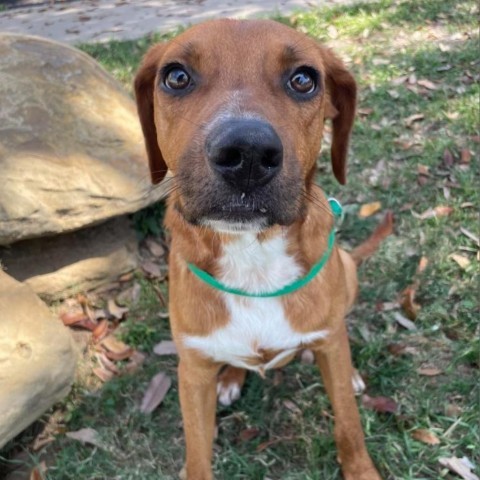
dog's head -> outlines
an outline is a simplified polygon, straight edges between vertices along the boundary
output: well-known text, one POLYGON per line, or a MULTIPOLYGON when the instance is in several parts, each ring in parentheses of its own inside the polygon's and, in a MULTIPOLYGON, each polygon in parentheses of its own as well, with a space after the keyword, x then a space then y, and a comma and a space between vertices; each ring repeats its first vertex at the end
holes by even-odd
POLYGON ((288 225, 300 217, 304 209, 304 190, 314 175, 316 158, 319 153, 325 118, 333 118, 333 131, 331 155, 334 175, 341 184, 345 183, 348 140, 355 115, 356 84, 339 59, 330 51, 306 36, 284 25, 271 21, 216 20, 193 27, 172 40, 152 47, 146 55, 135 79, 135 91, 140 119, 145 139, 152 179, 155 184, 162 180, 168 169, 172 172, 175 189, 176 206, 188 222, 226 231, 259 230, 275 224, 288 225))

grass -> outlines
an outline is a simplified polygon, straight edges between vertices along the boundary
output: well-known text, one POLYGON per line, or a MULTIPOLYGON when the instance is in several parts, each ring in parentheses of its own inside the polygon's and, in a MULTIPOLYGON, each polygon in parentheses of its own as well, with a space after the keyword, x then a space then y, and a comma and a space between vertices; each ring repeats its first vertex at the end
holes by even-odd
MULTIPOLYGON (((347 213, 339 235, 343 245, 354 245, 367 236, 379 218, 360 219, 357 214, 360 204, 378 201, 396 213, 396 232, 360 270, 361 287, 357 305, 348 320, 355 363, 367 382, 369 396, 391 396, 401 408, 396 416, 361 409, 369 449, 384 478, 408 480, 456 478, 439 465, 438 457, 465 456, 480 466, 479 396, 480 336, 478 317, 478 263, 470 249, 476 246, 460 232, 461 226, 478 234, 478 153, 479 85, 469 77, 479 70, 474 1, 438 0, 401 1, 385 0, 373 3, 342 6, 296 14, 280 20, 327 42, 347 60, 360 85, 359 109, 370 113, 358 116, 351 144, 348 187, 338 187, 331 174, 327 152, 319 158, 318 184, 345 204, 347 213), (397 300, 401 290, 418 280, 416 300, 421 306, 414 331, 405 330, 396 323, 392 312, 379 310, 378 305, 397 300), (441 204, 454 208, 449 216, 421 220, 414 215, 441 204), (441 440, 439 445, 428 445, 412 439, 412 430, 427 428, 441 440), (433 90, 394 81, 401 76, 415 74, 417 80, 428 79, 438 87, 433 90), (448 256, 459 252, 468 257, 471 264, 464 270, 448 256), (392 355, 389 344, 407 345, 415 354, 392 355), (418 374, 417 369, 427 366, 438 368, 442 374, 430 377, 418 374), (470 166, 461 165, 458 159, 463 148, 472 151, 470 166), (415 273, 421 256, 429 259, 427 269, 419 275, 415 273), (404 120, 418 112, 425 116, 409 128, 404 120), (419 181, 418 165, 427 166, 429 175, 419 181), (454 163, 445 165, 445 149, 453 153, 454 163)), ((170 337, 167 321, 158 317, 159 304, 151 282, 141 279, 142 296, 120 329, 123 340, 149 354, 143 369, 135 375, 118 378, 93 391, 79 383, 59 410, 63 412, 65 432, 86 427, 96 428, 107 448, 94 448, 69 440, 62 433, 45 449, 49 459, 46 479, 175 479, 182 465, 184 450, 176 383, 176 359, 150 355, 154 343, 170 337), (160 408, 150 415, 139 414, 137 407, 150 379, 159 369, 168 372, 174 383, 160 408)), ((242 398, 231 408, 218 409, 219 434, 215 448, 214 468, 218 479, 326 480, 339 478, 329 405, 315 367, 294 362, 284 369, 281 380, 272 371, 265 381, 250 374, 242 398), (258 437, 248 441, 241 440, 244 430, 258 428, 258 437), (265 449, 263 442, 276 440, 265 449)), ((142 54, 157 37, 133 41, 81 46, 129 88, 142 54)), ((143 234, 152 230, 148 213, 136 216, 143 234)), ((27 461, 32 466, 43 458, 38 452, 27 461)))

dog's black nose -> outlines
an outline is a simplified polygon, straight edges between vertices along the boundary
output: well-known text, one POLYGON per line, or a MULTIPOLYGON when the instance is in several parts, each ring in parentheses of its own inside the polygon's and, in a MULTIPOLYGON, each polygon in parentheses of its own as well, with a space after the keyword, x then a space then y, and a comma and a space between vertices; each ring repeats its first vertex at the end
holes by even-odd
POLYGON ((209 135, 206 142, 206 153, 212 169, 229 183, 243 192, 252 190, 268 183, 280 172, 283 160, 283 146, 279 137, 271 125, 263 121, 255 119, 232 119, 218 125, 209 135))

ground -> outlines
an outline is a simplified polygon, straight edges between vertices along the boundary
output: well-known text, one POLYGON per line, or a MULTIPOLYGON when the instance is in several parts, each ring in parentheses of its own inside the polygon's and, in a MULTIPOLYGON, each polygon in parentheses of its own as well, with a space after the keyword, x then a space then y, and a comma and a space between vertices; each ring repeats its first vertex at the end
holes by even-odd
MULTIPOLYGON (((348 321, 354 360, 366 383, 368 398, 359 401, 369 450, 384 478, 408 480, 458 478, 439 463, 439 458, 466 457, 478 466, 474 473, 480 474, 480 441, 478 283, 478 188, 479 112, 477 7, 474 1, 438 0, 384 0, 374 3, 326 8, 279 19, 326 42, 341 54, 355 74, 360 86, 359 110, 351 145, 348 184, 345 188, 336 184, 330 171, 327 147, 319 159, 317 184, 344 204, 346 215, 339 232, 340 243, 347 247, 357 245, 374 227, 387 208, 394 212, 396 220, 395 234, 385 242, 378 253, 361 267, 359 299, 348 321), (380 212, 366 217, 358 214, 378 207, 373 202, 380 202, 380 212)), ((15 457, 28 443, 28 437, 10 443, 2 453, 6 465, 18 458, 31 469, 45 460, 47 466, 46 479, 174 479, 182 466, 184 449, 176 381, 176 356, 156 356, 151 352, 157 342, 170 339, 169 325, 157 291, 165 292, 166 280, 148 279, 139 272, 132 281, 141 285, 140 296, 115 334, 148 357, 138 371, 101 383, 84 370, 70 396, 45 419, 55 424, 54 441, 24 457, 15 457), (138 408, 150 379, 159 371, 167 372, 174 382, 160 406, 150 414, 141 413, 138 408), (88 427, 95 429, 101 439, 100 446, 83 445, 64 434, 88 427)), ((265 380, 250 374, 241 399, 231 407, 218 408, 218 434, 213 465, 218 479, 332 480, 340 477, 332 435, 332 414, 316 367, 296 361, 279 373, 270 372, 265 380)), ((156 38, 149 37, 138 40, 81 46, 129 88, 142 53, 156 38)), ((158 234, 155 215, 161 215, 162 207, 136 215, 137 227, 142 234, 158 234)))

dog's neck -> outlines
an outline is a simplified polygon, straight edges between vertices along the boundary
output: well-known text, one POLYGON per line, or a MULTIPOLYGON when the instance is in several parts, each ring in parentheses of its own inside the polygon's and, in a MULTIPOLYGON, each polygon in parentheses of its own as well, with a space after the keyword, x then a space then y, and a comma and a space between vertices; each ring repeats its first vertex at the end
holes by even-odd
MULTIPOLYGON (((201 226, 196 226, 189 223, 175 206, 175 198, 169 199, 165 222, 172 233, 172 242, 175 242, 175 251, 185 262, 189 262, 214 275, 220 268, 219 262, 220 258, 226 259, 225 254, 237 255, 236 250, 242 246, 261 246, 256 252, 263 252, 268 257, 268 247, 279 248, 279 241, 286 254, 294 258, 304 272, 308 271, 313 264, 317 262, 327 247, 327 239, 333 225, 334 220, 328 202, 319 188, 315 187, 315 202, 308 201, 305 208, 305 213, 299 220, 288 226, 282 226, 276 225, 259 232, 223 233, 201 226)), ((268 258, 255 257, 259 266, 263 265, 268 268, 268 258)))

